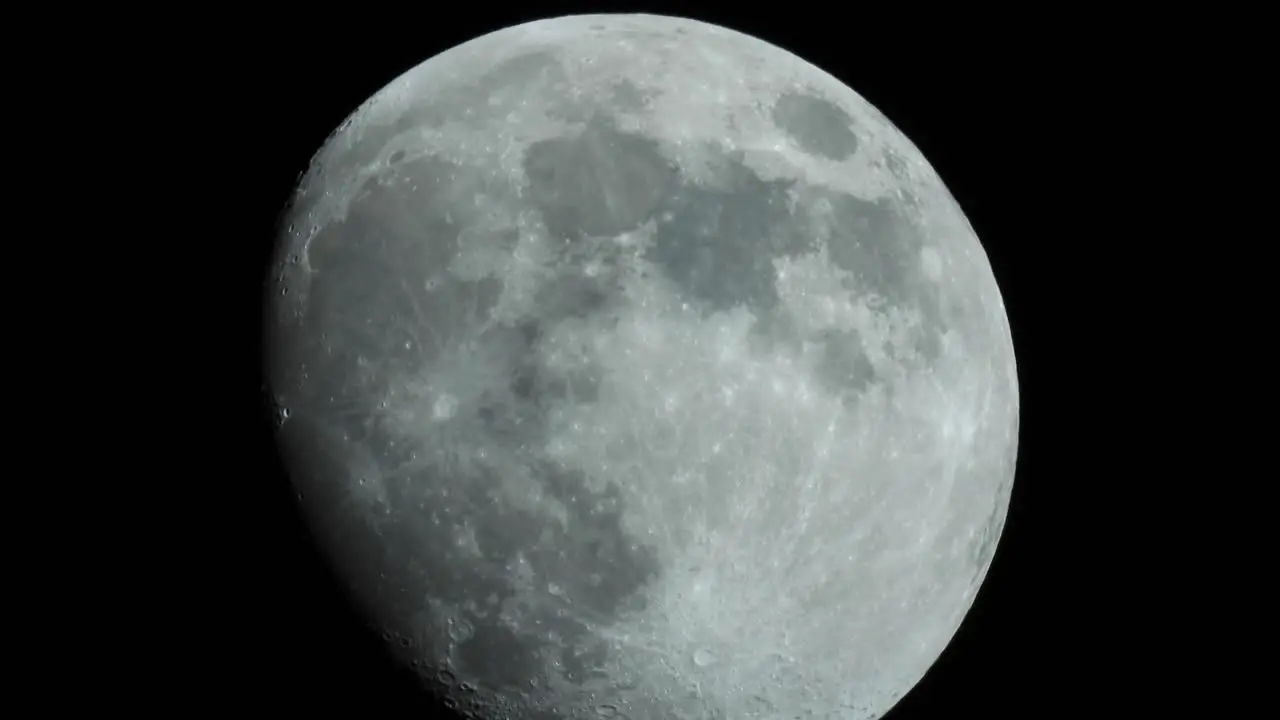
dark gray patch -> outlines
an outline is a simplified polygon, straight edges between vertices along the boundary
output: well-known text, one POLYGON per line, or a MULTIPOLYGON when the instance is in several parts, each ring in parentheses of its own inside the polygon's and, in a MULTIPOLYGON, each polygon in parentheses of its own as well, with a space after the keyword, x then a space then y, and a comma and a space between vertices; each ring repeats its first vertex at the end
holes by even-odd
MULTIPOLYGON (((908 336, 909 347, 902 352, 885 347, 891 359, 909 366, 929 362, 941 353, 940 331, 943 315, 936 284, 929 283, 918 261, 922 240, 919 231, 889 200, 869 201, 798 182, 794 187, 800 206, 812 206, 825 201, 832 207, 830 215, 819 220, 800 210, 795 218, 787 216, 778 219, 784 225, 774 232, 775 237, 828 238, 828 255, 833 264, 853 276, 844 286, 858 296, 874 295, 880 298, 881 306, 920 311, 921 325, 908 336)), ((843 394, 855 393, 877 379, 857 331, 829 331, 816 338, 805 336, 784 311, 776 310, 757 313, 757 322, 751 335, 752 347, 759 351, 772 352, 781 348, 798 349, 804 341, 821 343, 821 358, 817 367, 819 380, 832 392, 843 394)))
POLYGON ((506 375, 507 393, 488 392, 479 410, 479 417, 491 435, 512 439, 517 431, 521 431, 528 441, 539 440, 548 407, 560 403, 591 402, 596 396, 601 376, 599 369, 593 367, 569 373, 551 370, 540 360, 539 347, 547 328, 568 317, 590 315, 600 310, 607 297, 602 292, 577 289, 582 295, 570 294, 569 298, 553 298, 542 307, 546 310, 537 316, 527 316, 511 328, 499 326, 489 330, 485 336, 504 336, 504 357, 510 358, 506 375))
POLYGON ((940 315, 936 285, 925 276, 920 261, 923 238, 917 226, 898 211, 891 200, 885 198, 870 201, 839 193, 822 191, 818 196, 826 198, 832 205, 833 217, 829 226, 832 234, 828 242, 829 256, 833 263, 853 276, 854 290, 861 292, 870 290, 885 300, 887 305, 901 307, 918 307, 927 326, 934 326, 940 315))
POLYGON ((458 194, 471 194, 478 190, 501 193, 449 162, 435 158, 422 158, 400 164, 395 182, 370 178, 350 203, 346 217, 321 229, 309 245, 310 293, 300 324, 288 342, 294 368, 294 402, 318 413, 351 418, 347 431, 360 433, 387 378, 419 367, 436 356, 440 343, 463 332, 468 323, 487 313, 496 301, 501 287, 496 281, 455 282, 433 289, 426 287, 423 268, 446 268, 456 252, 460 225, 467 220, 448 213, 458 194))
POLYGON ((747 339, 750 347, 754 352, 764 355, 777 353, 781 349, 794 350, 798 348, 803 340, 802 333, 794 321, 781 306, 777 306, 771 311, 758 314, 747 339))
MULTIPOLYGON (((433 587, 452 587, 444 596, 455 601, 476 600, 491 591, 506 599, 514 592, 500 569, 520 551, 533 568, 535 586, 544 588, 553 583, 562 588, 562 597, 545 594, 547 603, 531 606, 530 627, 555 631, 570 644, 590 644, 592 635, 578 617, 606 623, 628 609, 636 607, 636 593, 659 572, 656 556, 627 537, 620 525, 620 496, 616 491, 596 492, 589 488, 581 474, 544 463, 534 467, 534 479, 568 510, 568 527, 523 511, 504 508, 486 489, 491 484, 482 480, 468 482, 465 498, 452 500, 463 505, 463 515, 471 520, 484 561, 466 564, 456 557, 429 565, 433 587)), ((520 636, 501 625, 495 617, 471 617, 476 632, 457 649, 461 664, 486 684, 508 687, 522 685, 537 675, 537 638, 520 636)), ((563 656, 566 672, 580 680, 590 676, 604 661, 603 651, 563 656)))
POLYGON ((517 367, 510 386, 513 394, 519 401, 532 402, 538 400, 539 382, 539 377, 533 365, 522 365, 517 367))
POLYGON ((741 153, 718 152, 713 156, 718 183, 711 188, 688 183, 673 186, 656 212, 670 214, 670 220, 662 222, 646 258, 658 265, 689 299, 699 301, 707 310, 726 310, 743 304, 758 312, 767 312, 778 304, 773 259, 784 256, 794 256, 814 250, 813 239, 790 213, 787 196, 795 181, 763 181, 744 163, 741 153))
POLYGON ((992 560, 997 547, 1000 536, 1005 526, 1012 484, 1012 480, 1007 480, 1000 485, 995 494, 995 498, 988 518, 982 528, 974 546, 973 557, 976 572, 980 572, 992 560))
MULTIPOLYGON (((579 617, 607 623, 629 609, 638 609, 636 593, 660 571, 656 556, 627 536, 620 525, 620 494, 592 490, 581 475, 545 463, 534 466, 534 480, 568 509, 568 527, 521 510, 504 507, 489 489, 497 486, 496 477, 443 477, 444 469, 427 467, 406 482, 387 488, 396 509, 376 531, 355 526, 332 546, 345 576, 353 582, 388 627, 412 628, 429 598, 461 607, 486 604, 486 599, 507 600, 516 593, 505 567, 520 551, 533 567, 535 586, 560 585, 562 598, 544 593, 545 601, 528 607, 530 627, 542 633, 552 629, 571 644, 590 646, 591 634, 579 617), (454 542, 456 529, 465 523, 473 532, 482 557, 461 554, 454 542)), ((474 630, 452 648, 460 669, 486 687, 521 687, 538 674, 540 639, 511 631, 490 610, 463 613, 474 630)), ((599 651, 565 657, 567 669, 581 679, 592 675, 605 659, 599 651)), ((448 637, 432 637, 424 642, 428 658, 448 653, 448 637)), ((350 524, 352 514, 334 506, 331 515, 350 524)))
POLYGON ((380 564, 384 552, 378 537, 378 527, 353 513, 349 497, 357 448, 345 438, 342 430, 308 414, 297 413, 282 427, 279 439, 281 455, 297 485, 304 488, 304 506, 322 544, 344 572, 344 578, 364 601, 372 601, 367 592, 378 582, 376 567, 380 564))
POLYGON ((828 331, 820 340, 822 347, 821 359, 817 367, 818 380, 826 387, 841 393, 858 393, 865 389, 875 378, 874 370, 862 347, 861 341, 856 333, 840 331, 828 331))
POLYGON ((523 638, 507 627, 494 623, 476 625, 473 635, 466 641, 460 644, 455 651, 461 669, 480 680, 481 684, 494 688, 515 689, 526 689, 528 679, 539 675, 542 662, 537 653, 537 639, 523 638))
POLYGON ((525 155, 524 164, 532 201, 541 211, 545 226, 554 237, 573 239, 589 236, 610 236, 634 229, 650 217, 675 177, 675 170, 660 153, 656 142, 643 136, 620 132, 606 115, 596 114, 575 137, 548 139, 531 144, 525 155))
POLYGON ((1004 524, 1004 519, 1000 513, 1004 506, 1000 501, 998 496, 997 502, 993 507, 990 517, 981 529, 972 549, 972 562, 974 567, 975 579, 988 565, 992 561, 1004 524))
POLYGON ((608 619, 627 609, 637 609, 635 593, 659 572, 656 556, 647 547, 637 544, 626 534, 621 525, 623 497, 612 484, 601 491, 592 490, 581 473, 546 463, 541 466, 539 476, 545 489, 565 506, 569 515, 569 526, 563 530, 553 525, 553 542, 533 553, 533 563, 562 586, 577 612, 584 611, 595 618, 608 619))
POLYGON ((927 364, 941 354, 943 318, 938 286, 925 276, 919 260, 924 238, 917 225, 903 215, 900 207, 887 199, 872 201, 841 193, 823 191, 822 196, 832 204, 832 217, 829 225, 828 254, 833 264, 853 275, 845 287, 861 296, 873 293, 885 307, 919 311, 919 325, 909 335, 909 350, 901 354, 888 347, 891 359, 910 366, 920 363, 927 364))
MULTIPOLYGON (((500 481, 486 469, 443 461, 432 453, 407 476, 386 480, 385 491, 392 511, 370 526, 343 501, 352 481, 346 468, 358 450, 367 450, 383 469, 405 461, 404 450, 393 449, 390 437, 371 437, 357 449, 325 428, 306 423, 288 425, 300 440, 289 443, 294 470, 307 475, 312 491, 309 501, 325 520, 325 538, 338 566, 385 626, 411 629, 431 599, 462 608, 477 607, 465 617, 474 629, 470 637, 457 642, 452 651, 462 670, 487 687, 519 687, 538 674, 539 639, 510 631, 491 609, 516 593, 506 567, 521 552, 533 568, 535 587, 561 586, 560 596, 543 593, 544 601, 531 607, 530 628, 555 632, 571 644, 590 644, 590 633, 580 618, 606 623, 628 609, 638 609, 636 592, 661 570, 653 553, 625 534, 621 525, 622 497, 615 489, 593 491, 582 474, 544 461, 531 465, 532 479, 567 509, 567 526, 519 509, 506 507, 495 491, 500 481), (471 556, 456 545, 457 531, 464 526, 471 530, 481 557, 471 556)), ((513 448, 542 442, 540 408, 545 401, 535 383, 544 381, 534 373, 527 388, 496 389, 490 409, 496 416, 465 432, 484 435, 502 447, 513 448)), ((502 330, 487 342, 503 346, 503 353, 519 358, 519 348, 533 348, 541 340, 541 329, 532 321, 502 330)), ((561 658, 568 674, 581 680, 593 676, 605 659, 600 650, 561 658)), ((424 638, 426 657, 439 657, 449 652, 448 637, 424 638)), ((512 383, 522 383, 519 362, 512 383)))
POLYGON ((653 92, 643 91, 630 81, 625 79, 613 85, 611 101, 614 107, 625 112, 640 112, 645 109, 653 96, 653 92))
MULTIPOLYGON (((523 326, 536 328, 537 337, 530 342, 530 351, 522 355, 513 370, 510 387, 512 396, 530 408, 536 408, 534 414, 540 428, 545 419, 546 409, 550 406, 563 403, 574 404, 595 402, 604 371, 595 364, 566 371, 553 370, 544 365, 533 346, 540 340, 543 326, 539 321, 527 320, 523 326)), ((594 312, 591 307, 581 307, 579 311, 583 316, 594 312)))
MULTIPOLYGON (((339 155, 337 165, 324 168, 312 165, 303 178, 303 183, 313 183, 310 192, 300 193, 290 200, 289 214, 302 217, 328 201, 314 184, 318 172, 340 177, 353 173, 363 164, 376 157, 401 133, 417 133, 424 128, 437 128, 451 121, 480 124, 505 116, 511 110, 500 103, 491 107, 490 102, 501 90, 529 87, 543 78, 553 85, 567 86, 568 79, 554 51, 547 50, 524 54, 497 65, 468 84, 446 88, 425 97, 412 99, 410 105, 399 112, 388 111, 395 119, 386 126, 376 124, 364 126, 361 132, 342 138, 350 147, 339 155)), ((328 146, 349 127, 349 118, 325 140, 328 146)))
POLYGON ((937 358, 942 352, 941 330, 947 326, 937 285, 926 276, 919 257, 925 241, 919 227, 902 213, 903 206, 897 206, 887 199, 871 201, 837 193, 827 193, 833 209, 832 237, 827 241, 832 263, 852 274, 854 285, 851 289, 859 292, 872 291, 888 306, 919 310, 920 324, 909 340, 924 364, 937 358))
POLYGON ((543 407, 549 404, 591 402, 596 398, 601 376, 599 368, 591 367, 569 372, 552 371, 542 363, 537 348, 544 335, 544 330, 570 317, 583 318, 598 314, 619 303, 622 293, 598 279, 572 274, 561 274, 542 287, 538 293, 537 316, 526 317, 518 326, 527 346, 513 372, 511 386, 512 394, 521 401, 543 407))
POLYGON ((601 278, 594 278, 572 271, 566 271, 553 278, 539 289, 537 297, 538 316, 553 322, 572 317, 587 317, 617 304, 621 297, 621 288, 601 278))
MULTIPOLYGON (((444 346, 466 341, 499 365, 516 363, 527 340, 512 328, 475 337, 475 329, 502 289, 499 281, 460 282, 444 274, 457 249, 458 229, 470 221, 458 212, 458 198, 502 194, 504 188, 485 185, 490 180, 444 161, 430 158, 400 163, 397 182, 368 181, 353 201, 345 218, 323 229, 311 244, 312 294, 290 351, 298 401, 282 442, 290 472, 306 490, 307 506, 337 567, 369 608, 388 625, 412 630, 429 597, 459 605, 509 597, 512 591, 503 563, 463 561, 456 551, 454 529, 464 520, 478 524, 480 534, 490 521, 518 530, 518 520, 498 517, 491 508, 470 504, 462 494, 444 492, 467 481, 482 484, 495 480, 458 475, 475 464, 457 456, 458 448, 430 448, 378 421, 378 403, 391 378, 417 372, 435 362, 444 346), (352 499, 357 472, 382 475, 389 512, 369 514, 352 499), (445 277, 444 282, 427 282, 433 276, 445 277)), ((485 437, 513 447, 539 437, 538 406, 514 397, 498 383, 489 424, 479 417, 486 405, 456 419, 467 438, 485 437)), ((422 650, 429 656, 447 652, 446 638, 429 638, 422 650)), ((489 630, 479 618, 475 623, 480 638, 489 630)), ((504 656, 520 653, 520 646, 511 646, 504 656)), ((522 541, 537 538, 528 527, 522 541)))
POLYGON ((542 50, 536 52, 524 54, 498 64, 472 84, 477 98, 487 100, 489 95, 504 88, 527 85, 545 77, 564 77, 563 65, 554 50, 542 50))
POLYGON ((508 447, 519 447, 541 441, 545 436, 544 414, 535 392, 541 380, 540 376, 527 372, 527 361, 522 358, 514 361, 507 379, 507 385, 484 393, 475 413, 481 429, 488 439, 508 447))
MULTIPOLYGON (((552 582, 563 588, 563 598, 549 595, 531 610, 541 625, 582 646, 591 640, 579 616, 606 622, 636 605, 639 589, 661 570, 654 555, 623 532, 619 494, 593 491, 582 476, 544 462, 531 467, 532 477, 569 510, 568 528, 503 504, 492 491, 500 481, 466 452, 485 443, 508 451, 537 447, 546 439, 545 415, 550 403, 590 399, 599 380, 588 371, 568 378, 549 372, 536 359, 547 329, 569 317, 604 313, 616 299, 615 273, 607 269, 594 279, 574 271, 583 259, 570 242, 561 261, 564 272, 543 287, 533 315, 515 326, 476 331, 499 296, 501 281, 460 282, 446 271, 458 250, 459 230, 472 225, 468 199, 488 196, 500 201, 512 190, 501 181, 439 159, 397 157, 395 170, 364 183, 344 219, 323 229, 311 244, 312 287, 291 356, 302 408, 287 426, 290 470, 309 488, 307 497, 334 561, 383 626, 413 631, 433 601, 464 609, 474 630, 469 638, 423 637, 420 652, 426 658, 454 657, 462 670, 487 687, 516 687, 538 676, 540 640, 502 626, 492 608, 517 592, 506 566, 518 551, 528 558, 541 588, 552 582), (494 376, 462 379, 482 388, 438 434, 407 438, 377 407, 393 378, 416 375, 461 343, 473 356, 491 361, 476 370, 494 376), (356 458, 381 477, 389 511, 371 517, 351 505, 356 458), (457 546, 457 532, 464 525, 473 533, 482 557, 471 556, 457 546)), ((534 197, 550 228, 565 237, 615 234, 643 223, 671 191, 675 172, 651 141, 617 132, 606 120, 596 120, 577 138, 536 145, 526 159, 534 197)), ((590 678, 604 661, 599 650, 562 658, 573 677, 590 678)))
POLYGON ((975 548, 973 560, 976 570, 980 572, 987 564, 994 552, 997 537, 995 529, 992 526, 988 525, 982 528, 978 541, 975 545, 975 548))
POLYGON ((851 129, 852 119, 841 109, 831 102, 819 97, 791 91, 782 94, 772 108, 771 115, 774 124, 793 138, 805 152, 838 161, 850 157, 858 148, 858 138, 851 129))

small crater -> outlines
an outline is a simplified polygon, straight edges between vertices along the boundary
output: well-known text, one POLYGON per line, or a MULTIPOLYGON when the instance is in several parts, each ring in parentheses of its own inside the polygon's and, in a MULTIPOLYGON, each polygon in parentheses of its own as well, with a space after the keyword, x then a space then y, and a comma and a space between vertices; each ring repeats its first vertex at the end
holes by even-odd
POLYGON ((712 651, 706 648, 700 648, 693 654, 693 661, 696 666, 701 667, 706 667, 716 663, 717 659, 717 655, 712 651))
POLYGON ((404 159, 405 155, 405 150, 397 150, 390 155, 387 161, 389 165, 393 165, 399 163, 404 159))
POLYGON ((440 683, 451 688, 456 683, 457 679, 456 675, 452 671, 445 669, 446 670, 441 670, 437 673, 436 678, 440 683))
POLYGON ((448 634, 450 638, 456 642, 464 642, 472 636, 473 630, 471 624, 464 619, 458 618, 450 620, 448 628, 448 634))

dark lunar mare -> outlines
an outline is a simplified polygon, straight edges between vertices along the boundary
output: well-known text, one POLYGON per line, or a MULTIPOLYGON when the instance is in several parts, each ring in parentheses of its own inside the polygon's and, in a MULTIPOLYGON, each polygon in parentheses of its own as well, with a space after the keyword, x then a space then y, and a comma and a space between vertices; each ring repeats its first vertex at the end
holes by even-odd
POLYGON ((842 110, 828 100, 800 92, 790 91, 782 94, 772 107, 771 117, 776 125, 794 139, 805 152, 833 160, 843 160, 853 155, 858 149, 858 139, 852 129, 852 119, 842 110))
MULTIPOLYGON (((704 314, 746 306, 757 316, 757 340, 763 347, 800 341, 779 311, 774 259, 796 257, 819 250, 820 238, 825 238, 831 263, 852 275, 847 288, 861 295, 874 294, 884 306, 918 308, 922 327, 913 339, 918 358, 891 356, 895 361, 927 363, 939 356, 940 344, 936 329, 943 323, 943 311, 937 287, 923 276, 919 255, 924 243, 920 229, 903 213, 913 207, 908 201, 865 200, 793 179, 763 180, 747 165, 743 153, 712 142, 706 146, 714 184, 686 182, 652 138, 621 131, 607 115, 598 111, 579 134, 532 144, 524 158, 532 197, 553 236, 572 245, 591 235, 628 233, 649 220, 657 220, 657 231, 646 257, 704 314), (830 205, 829 218, 820 223, 804 210, 821 202, 830 205)), ((788 130, 814 143, 857 148, 846 116, 826 100, 789 92, 775 105, 775 115, 786 118, 788 130)), ((819 375, 829 391, 843 395, 864 388, 873 378, 860 338, 853 331, 830 331, 815 340, 823 345, 826 360, 819 375)))
MULTIPOLYGON (((606 622, 636 602, 636 591, 660 571, 651 552, 622 533, 617 490, 594 492, 578 473, 535 458, 529 476, 566 508, 568 521, 564 527, 502 503, 490 490, 499 483, 484 466, 436 460, 412 461, 429 448, 407 446, 379 417, 378 404, 394 378, 428 367, 452 344, 468 338, 502 366, 499 382, 459 419, 497 443, 535 445, 545 437, 545 406, 569 394, 568 380, 544 373, 533 352, 545 326, 605 306, 606 291, 570 275, 544 288, 538 312, 520 324, 474 336, 473 328, 497 299, 498 281, 460 282, 450 279, 430 289, 424 285, 423 268, 444 268, 455 253, 460 226, 448 198, 467 171, 438 159, 398 163, 393 175, 366 182, 345 219, 322 230, 310 246, 311 294, 293 346, 284 349, 293 371, 278 384, 292 415, 281 428, 281 442, 292 471, 304 487, 307 505, 343 574, 384 624, 409 637, 431 601, 460 607, 473 630, 451 648, 446 634, 423 638, 427 657, 438 660, 452 652, 456 671, 490 688, 522 688, 542 674, 545 653, 557 654, 566 678, 579 683, 598 673, 604 649, 592 646, 585 622, 606 622), (518 593, 506 568, 518 551, 524 554, 546 601, 524 608, 523 632, 507 626, 496 617, 500 606, 518 593), (352 501, 353 483, 371 470, 382 475, 389 510, 365 512, 352 501), (457 530, 470 525, 483 559, 466 558, 456 547, 457 530), (546 645, 548 631, 587 651, 575 654, 546 645), (560 588, 561 597, 544 592, 551 582, 560 588), (359 457, 372 458, 373 467, 360 467, 359 457)), ((575 399, 590 400, 592 381, 572 379, 575 399)))
MULTIPOLYGON (((793 180, 762 180, 732 151, 713 145, 715 185, 687 183, 652 139, 620 131, 606 113, 594 112, 580 134, 533 144, 524 156, 531 200, 560 248, 558 277, 541 289, 538 306, 516 325, 476 336, 474 330, 498 299, 501 280, 427 282, 447 267, 470 220, 462 209, 477 195, 515 204, 512 188, 478 170, 435 159, 398 157, 360 189, 343 220, 323 228, 310 245, 311 286, 304 313, 294 325, 281 328, 275 390, 294 414, 281 428, 282 447, 342 571, 384 624, 409 637, 433 602, 457 606, 473 629, 456 643, 443 632, 419 637, 431 676, 450 655, 458 672, 491 689, 521 688, 541 676, 546 654, 556 654, 567 678, 578 683, 602 674, 606 654, 587 628, 639 608, 642 589, 663 573, 654 552, 621 529, 622 499, 615 490, 594 491, 582 476, 534 454, 525 456, 530 478, 567 510, 567 526, 507 505, 494 492, 494 470, 396 435, 380 417, 379 405, 395 380, 432 368, 448 349, 472 340, 493 386, 454 418, 463 452, 481 437, 507 447, 537 448, 547 435, 547 410, 556 403, 592 401, 599 374, 564 377, 548 371, 538 360, 537 348, 558 322, 616 312, 621 301, 614 272, 591 277, 581 271, 589 238, 619 234, 656 219, 657 233, 646 257, 704 314, 744 305, 760 317, 759 331, 770 342, 788 342, 788 328, 780 317, 771 259, 812 252, 820 231, 790 210, 789 197, 797 194, 802 204, 826 197, 832 204, 830 258, 890 303, 909 301, 936 315, 937 302, 917 279, 920 233, 889 204, 854 199, 793 180), (528 560, 540 591, 553 583, 561 589, 526 607, 521 630, 499 620, 499 607, 519 594, 507 567, 519 552, 528 560), (361 457, 383 475, 387 511, 354 512, 350 490, 362 469, 361 457), (455 541, 461 527, 472 531, 482 559, 463 555, 455 541), (549 631, 586 650, 576 655, 548 645, 549 631)), ((774 114, 815 152, 836 156, 855 147, 828 106, 794 98, 781 100, 774 114)), ((822 379, 841 392, 871 379, 856 337, 833 334, 829 341, 830 369, 822 379)), ((555 70, 510 66, 513 73, 555 70)), ((497 238, 509 247, 515 236, 497 238)))

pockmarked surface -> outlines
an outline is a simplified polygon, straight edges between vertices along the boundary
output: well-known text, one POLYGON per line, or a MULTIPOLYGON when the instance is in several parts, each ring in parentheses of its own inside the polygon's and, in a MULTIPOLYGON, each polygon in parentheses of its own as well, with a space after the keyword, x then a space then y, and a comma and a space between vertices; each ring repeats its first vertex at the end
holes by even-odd
POLYGON ((270 385, 281 410, 279 433, 290 470, 335 561, 406 658, 453 704, 482 718, 879 718, 920 679, 952 637, 985 576, 1007 512, 1017 445, 1018 391, 1010 328, 990 264, 962 212, 920 152, 865 100, 826 73, 779 48, 724 28, 672 17, 570 16, 516 26, 467 43, 418 65, 368 100, 327 140, 298 187, 279 246, 268 315, 270 385))

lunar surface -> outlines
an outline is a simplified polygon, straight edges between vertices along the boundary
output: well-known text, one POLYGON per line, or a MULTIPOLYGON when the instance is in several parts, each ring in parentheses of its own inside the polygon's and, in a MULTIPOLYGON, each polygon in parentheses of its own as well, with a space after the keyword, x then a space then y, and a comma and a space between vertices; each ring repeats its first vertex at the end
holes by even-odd
POLYGON ((638 15, 567 16, 508 28, 460 45, 406 72, 362 105, 328 139, 301 180, 289 208, 270 282, 268 377, 278 408, 280 445, 318 536, 390 643, 450 705, 475 717, 668 719, 878 718, 919 681, 950 640, 983 582, 1006 517, 1017 452, 1018 389, 1010 329, 992 269, 966 217, 918 149, 864 99, 825 72, 779 48, 724 28, 683 19, 638 15))

